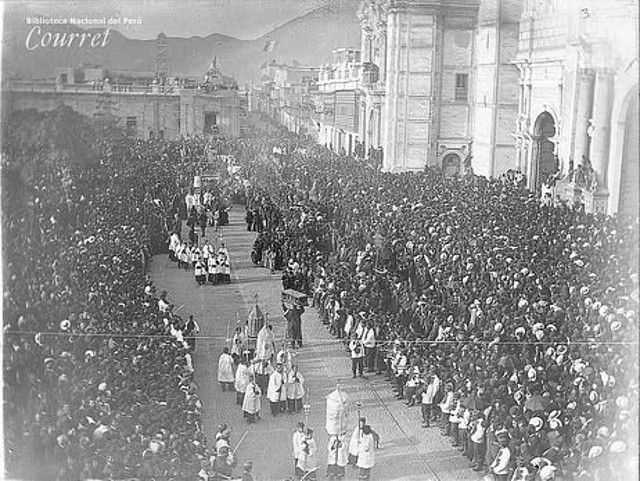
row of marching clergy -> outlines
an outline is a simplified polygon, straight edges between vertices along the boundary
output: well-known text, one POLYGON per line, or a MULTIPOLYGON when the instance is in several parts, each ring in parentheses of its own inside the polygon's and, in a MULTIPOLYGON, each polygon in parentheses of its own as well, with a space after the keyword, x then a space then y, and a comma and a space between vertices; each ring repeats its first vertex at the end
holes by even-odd
MULTIPOLYGON (((241 406, 247 422, 253 423, 261 419, 262 397, 265 393, 270 405, 272 417, 276 417, 283 412, 298 413, 302 410, 303 399, 308 392, 303 375, 299 372, 296 360, 296 352, 289 348, 283 343, 282 349, 274 356, 268 356, 275 344, 268 346, 266 352, 259 346, 254 359, 250 362, 246 353, 235 369, 234 359, 226 346, 218 362, 218 379, 223 391, 236 391, 236 403, 241 406), (266 353, 268 357, 262 357, 266 353)), ((348 464, 359 470, 359 479, 368 480, 374 464, 374 450, 379 445, 379 436, 366 422, 366 418, 359 418, 358 425, 347 442, 345 429, 330 435, 328 440, 327 475, 328 479, 342 479, 345 475, 345 468, 348 464)), ((315 473, 319 469, 317 459, 317 448, 312 429, 306 429, 303 423, 299 422, 297 431, 293 434, 293 454, 296 479, 315 479, 315 473)), ((269 330, 268 325, 262 329, 269 330)))
POLYGON ((281 350, 276 355, 272 326, 266 324, 258 334, 257 347, 253 359, 250 358, 250 351, 246 350, 239 357, 225 347, 219 359, 218 368, 218 379, 223 391, 237 391, 237 404, 243 407, 244 416, 250 423, 260 419, 261 397, 265 393, 271 405, 271 412, 274 417, 283 412, 293 413, 302 411, 302 401, 307 391, 304 376, 299 372, 296 359, 296 353, 284 344, 281 350))
POLYGON ((196 281, 199 285, 203 285, 209 282, 213 284, 230 283, 230 264, 229 253, 224 241, 216 251, 215 247, 206 238, 202 246, 181 241, 179 235, 175 232, 170 236, 169 245, 169 259, 177 263, 178 267, 186 269, 192 268, 194 271, 194 276, 196 281))

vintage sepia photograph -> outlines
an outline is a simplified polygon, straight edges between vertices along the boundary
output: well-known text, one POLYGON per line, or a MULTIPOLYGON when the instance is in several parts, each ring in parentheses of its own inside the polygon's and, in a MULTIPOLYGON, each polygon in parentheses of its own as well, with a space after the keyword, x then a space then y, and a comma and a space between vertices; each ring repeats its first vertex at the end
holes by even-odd
POLYGON ((0 140, 2 288, 2 387, 0 479, 28 481, 629 481, 639 478, 639 386, 639 3, 629 0, 0 0, 0 140))

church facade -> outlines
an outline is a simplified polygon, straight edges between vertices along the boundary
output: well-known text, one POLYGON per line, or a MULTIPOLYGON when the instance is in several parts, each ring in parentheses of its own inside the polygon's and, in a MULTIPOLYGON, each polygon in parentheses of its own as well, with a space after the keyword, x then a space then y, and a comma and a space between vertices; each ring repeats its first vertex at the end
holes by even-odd
POLYGON ((584 204, 589 212, 638 214, 638 38, 638 3, 631 0, 612 0, 607 2, 554 0, 538 1, 527 0, 521 20, 516 64, 519 70, 519 112, 514 134, 516 141, 516 168, 526 174, 530 189, 546 191, 547 195, 584 204))
POLYGON ((512 169, 524 173, 529 187, 544 195, 584 204, 587 210, 603 212, 638 212, 638 95, 637 2, 630 0, 593 1, 583 0, 364 0, 358 13, 362 28, 362 78, 359 88, 359 136, 367 148, 384 148, 383 170, 393 172, 422 170, 426 165, 440 167, 449 176, 471 168, 478 174, 495 178, 512 169))

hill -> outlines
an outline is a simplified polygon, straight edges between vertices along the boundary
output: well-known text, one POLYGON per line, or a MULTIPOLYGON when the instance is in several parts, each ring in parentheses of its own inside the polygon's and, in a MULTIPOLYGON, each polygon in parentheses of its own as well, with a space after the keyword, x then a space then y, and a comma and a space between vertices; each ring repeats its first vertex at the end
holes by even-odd
MULTIPOLYGON (((344 0, 317 9, 284 24, 265 35, 253 40, 240 40, 230 36, 213 34, 206 37, 176 38, 167 37, 167 58, 169 70, 172 75, 197 76, 202 75, 215 55, 218 60, 224 75, 233 75, 241 83, 249 83, 260 78, 260 65, 267 61, 274 60, 284 63, 298 62, 303 65, 319 65, 329 62, 333 48, 346 46, 357 47, 360 43, 360 30, 356 15, 359 0, 344 0), (275 42, 275 46, 271 52, 265 51, 266 42, 275 42)), ((128 38, 117 31, 111 30, 109 43, 104 48, 50 48, 28 51, 24 42, 31 27, 25 23, 23 16, 21 21, 13 21, 7 17, 4 24, 13 26, 5 31, 2 64, 2 77, 37 78, 53 77, 55 67, 102 66, 108 69, 144 71, 154 71, 156 52, 156 40, 137 40, 128 38)), ((54 31, 67 32, 99 31, 95 29, 85 30, 72 26, 56 26, 54 31)))

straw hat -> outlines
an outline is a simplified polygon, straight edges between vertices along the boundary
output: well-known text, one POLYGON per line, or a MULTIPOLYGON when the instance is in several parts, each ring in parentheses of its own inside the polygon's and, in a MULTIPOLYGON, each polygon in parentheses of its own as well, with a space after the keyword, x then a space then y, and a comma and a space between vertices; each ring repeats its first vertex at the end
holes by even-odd
POLYGON ((530 424, 536 431, 540 431, 541 430, 544 423, 542 419, 541 418, 536 416, 537 417, 532 417, 529 422, 529 426, 530 424))

